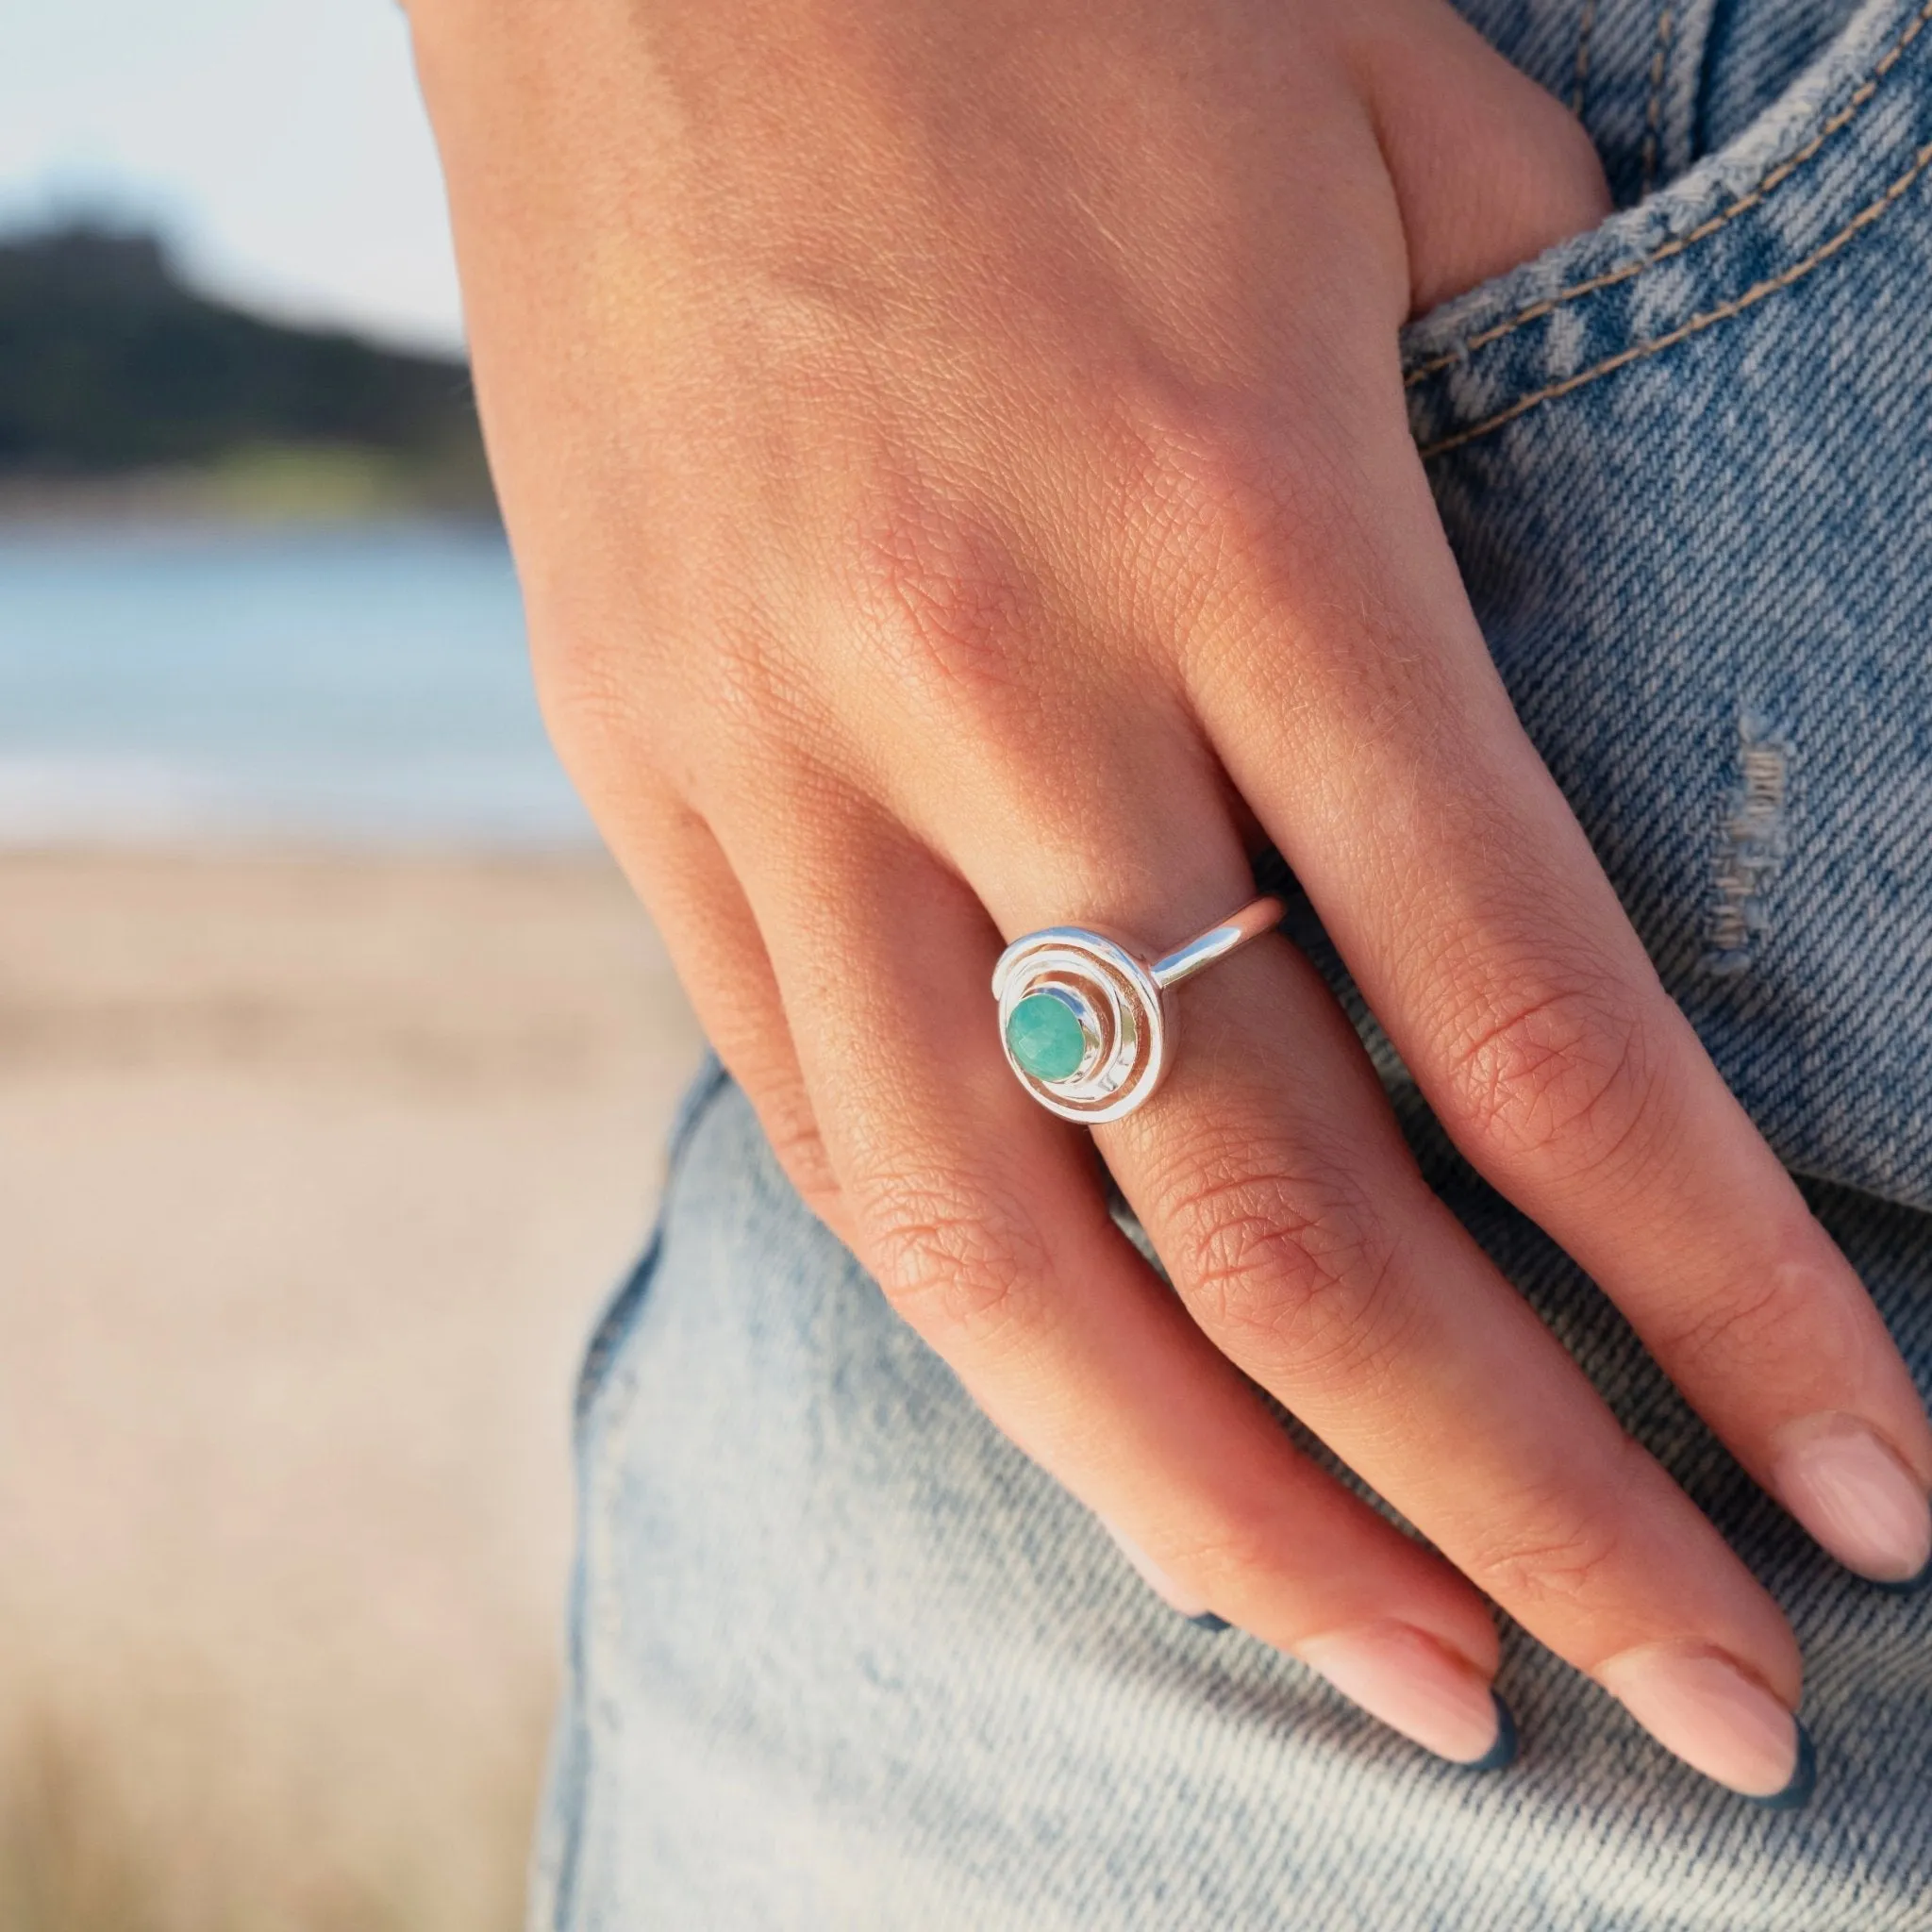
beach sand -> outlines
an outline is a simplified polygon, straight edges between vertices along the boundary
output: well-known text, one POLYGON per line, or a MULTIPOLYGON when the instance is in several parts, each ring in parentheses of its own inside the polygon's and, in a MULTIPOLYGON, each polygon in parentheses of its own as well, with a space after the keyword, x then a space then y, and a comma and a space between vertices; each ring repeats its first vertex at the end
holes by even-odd
POLYGON ((670 1108, 699 1051, 694 1027, 648 923, 603 862, 102 855, 0 857, 0 1924, 12 1932, 444 1932, 513 1926, 557 1656, 570 1534, 567 1416, 574 1359, 596 1306, 646 1236, 670 1108))

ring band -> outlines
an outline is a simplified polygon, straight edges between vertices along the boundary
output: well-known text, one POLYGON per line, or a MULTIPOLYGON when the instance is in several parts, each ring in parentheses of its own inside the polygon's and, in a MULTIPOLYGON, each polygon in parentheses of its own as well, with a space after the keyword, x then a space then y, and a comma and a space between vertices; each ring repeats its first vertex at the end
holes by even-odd
POLYGON ((1044 929, 1017 939, 1002 954, 992 976, 1003 1050, 1018 1080, 1042 1106, 1064 1118, 1092 1125, 1123 1118, 1153 1096, 1172 1063, 1177 1030, 1174 988, 1277 925, 1286 911, 1280 899, 1263 895, 1167 954, 1152 958, 1126 941, 1100 931, 1070 926, 1044 929))

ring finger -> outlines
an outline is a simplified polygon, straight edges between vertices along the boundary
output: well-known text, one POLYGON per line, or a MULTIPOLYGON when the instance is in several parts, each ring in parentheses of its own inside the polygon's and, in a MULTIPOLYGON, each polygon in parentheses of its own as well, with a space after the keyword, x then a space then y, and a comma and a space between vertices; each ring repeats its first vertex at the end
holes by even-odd
POLYGON ((1469 1583, 1302 1457, 1240 1374, 1208 1341, 1110 1220, 1089 1141, 1032 1106, 1013 1087, 984 1018, 987 978, 1000 941, 973 895, 906 835, 856 805, 841 824, 821 798, 814 813, 792 815, 801 848, 780 853, 762 840, 741 863, 791 1015, 799 1057, 865 1259, 896 1307, 951 1364, 991 1420, 1096 1512, 1132 1551, 1158 1551, 1171 1596, 1185 1602, 1200 1551, 1242 1551, 1241 1613, 1249 1628, 1307 1661, 1375 1715, 1439 1754, 1468 1764, 1490 1759, 1504 1733, 1490 1688, 1498 1654, 1490 1613, 1469 1583))
MULTIPOLYGON (((1585 1377, 1419 1177, 1358 1041, 1313 972, 1284 941, 1267 938, 1187 988, 1188 1046, 1167 1086, 1143 1108, 1095 1132, 1108 1162, 1201 1329, 1233 1362, 1292 1410, 1535 1635, 1610 1688, 1668 1747, 1716 1778, 1761 1798, 1785 1790, 1799 1764, 1797 1650, 1781 1614, 1689 1500, 1619 1426, 1585 1377)), ((1146 935, 1160 948, 1228 911, 1252 891, 1241 847, 1210 791, 1171 784, 1125 787, 1075 818, 1109 828, 1112 852, 1013 866, 1010 836, 958 855, 1008 933, 1072 922, 1146 935), (1093 877, 1148 881, 1132 901, 1089 899, 1093 877)), ((1219 1610, 1269 1636, 1246 1551, 1187 1537, 1152 1552, 1219 1610)))

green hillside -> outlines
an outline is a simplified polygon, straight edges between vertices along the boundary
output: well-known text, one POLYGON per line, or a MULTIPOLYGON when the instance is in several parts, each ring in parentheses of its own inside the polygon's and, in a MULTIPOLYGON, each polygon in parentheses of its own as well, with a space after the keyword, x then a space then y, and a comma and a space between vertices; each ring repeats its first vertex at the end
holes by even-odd
POLYGON ((0 243, 0 485, 64 487, 159 473, 226 480, 231 493, 347 495, 469 510, 488 507, 491 495, 466 367, 460 360, 386 350, 343 333, 283 326, 207 299, 180 282, 161 246, 152 239, 75 227, 0 243))

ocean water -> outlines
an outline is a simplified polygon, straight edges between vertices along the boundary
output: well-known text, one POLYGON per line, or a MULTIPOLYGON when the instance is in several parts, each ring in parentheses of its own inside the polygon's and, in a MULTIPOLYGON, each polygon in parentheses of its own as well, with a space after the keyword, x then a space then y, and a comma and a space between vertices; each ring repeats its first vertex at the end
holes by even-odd
POLYGON ((424 522, 376 525, 261 528, 24 525, 0 530, 0 844, 270 842, 481 848, 581 847, 595 837, 545 740, 530 683, 519 594, 504 540, 492 530, 424 522))

